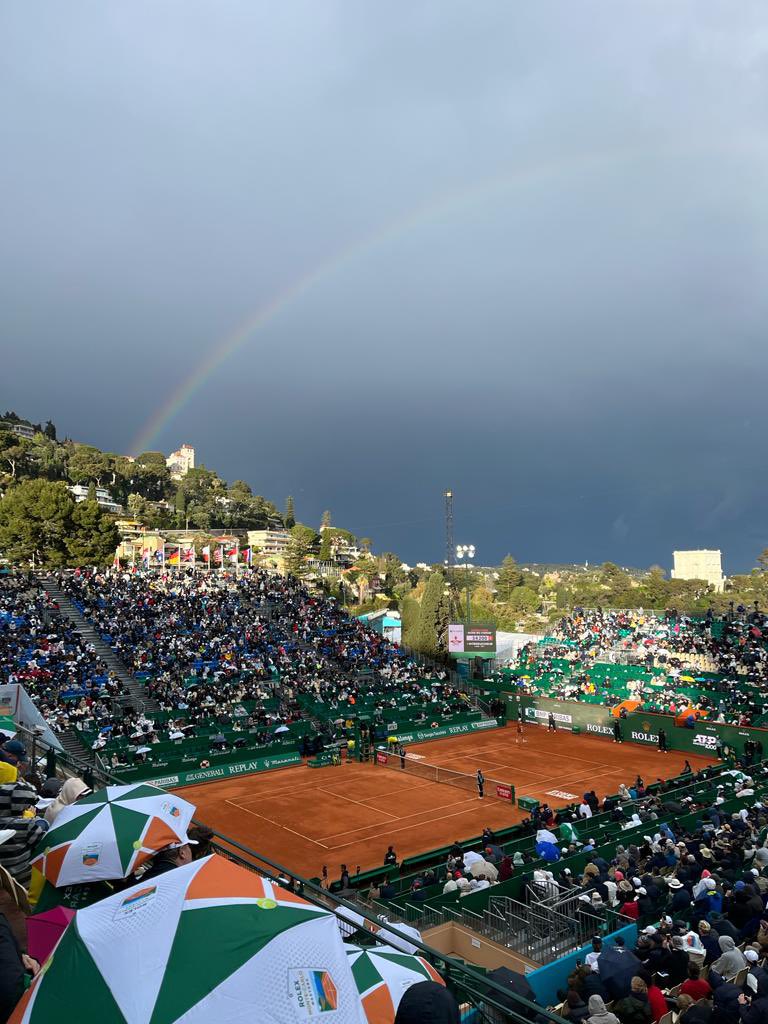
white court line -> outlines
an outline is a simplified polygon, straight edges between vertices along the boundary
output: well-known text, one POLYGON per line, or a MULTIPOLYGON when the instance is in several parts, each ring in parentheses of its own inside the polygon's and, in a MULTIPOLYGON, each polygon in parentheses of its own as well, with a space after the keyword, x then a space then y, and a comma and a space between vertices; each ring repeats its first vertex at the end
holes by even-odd
MULTIPOLYGON (((321 837, 325 840, 334 838, 355 832, 363 831, 369 828, 378 827, 374 824, 373 824, 321 837)), ((410 817, 414 817, 428 812, 429 808, 420 811, 412 812, 410 815, 396 816, 395 820, 403 821, 410 817)), ((467 796, 465 799, 442 805, 444 807, 456 806, 460 804, 465 804, 470 800, 474 802, 475 797, 467 796)), ((423 822, 416 822, 413 826, 421 824, 428 825, 436 819, 431 818, 423 822)), ((376 808, 369 808, 375 811, 376 808)))
MULTIPOLYGON (((462 754, 451 755, 443 760, 454 760, 464 758, 470 758, 490 751, 501 750, 508 753, 512 753, 511 747, 517 747, 517 744, 501 744, 497 743, 486 747, 473 749, 462 754)), ((536 748, 532 753, 540 753, 546 757, 553 756, 582 761, 588 764, 599 764, 603 762, 568 754, 569 755, 559 754, 551 750, 536 748)))
MULTIPOLYGON (((394 815, 382 809, 371 807, 367 804, 359 800, 318 788, 316 791, 321 792, 336 799, 340 798, 348 801, 380 814, 386 814, 393 820, 398 820, 398 815, 394 815)), ((376 827, 377 824, 385 824, 383 823, 372 823, 369 827, 376 827)))
POLYGON ((237 809, 261 818, 278 827, 286 830, 306 841, 308 841, 326 850, 330 848, 321 842, 314 840, 295 830, 288 827, 246 807, 242 807, 231 800, 227 799, 224 801, 237 809))
MULTIPOLYGON (((307 792, 322 791, 332 795, 337 795, 332 790, 324 789, 322 782, 318 780, 318 783, 297 789, 295 785, 282 790, 260 792, 255 794, 242 796, 242 801, 264 801, 280 795, 291 794, 301 798, 305 803, 307 792)), ((391 795, 399 793, 400 789, 393 790, 391 787, 378 793, 371 794, 370 799, 391 795)), ((423 788, 432 783, 419 780, 419 785, 406 786, 403 790, 411 791, 423 788)))
MULTIPOLYGON (((468 808, 463 811, 454 812, 450 814, 434 818, 426 822, 419 822, 397 829, 387 831, 387 837, 403 831, 407 831, 411 829, 421 827, 422 825, 427 826, 437 821, 468 813, 471 809, 476 809, 474 800, 472 800, 473 808, 468 808)), ((326 848, 334 851, 349 846, 356 845, 357 842, 361 842, 364 840, 358 840, 352 842, 326 848)), ((367 837, 370 839, 375 837, 367 837)))

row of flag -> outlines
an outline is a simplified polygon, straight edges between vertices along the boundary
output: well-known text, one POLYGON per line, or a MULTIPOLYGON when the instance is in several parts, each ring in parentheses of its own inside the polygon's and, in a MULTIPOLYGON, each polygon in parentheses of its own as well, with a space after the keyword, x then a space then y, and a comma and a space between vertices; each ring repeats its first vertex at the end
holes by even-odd
MULTIPOLYGON (((165 543, 163 547, 154 551, 148 548, 142 548, 141 563, 145 568, 160 566, 189 566, 194 567, 197 563, 197 555, 193 544, 177 543, 165 543)), ((251 546, 241 549, 238 543, 227 540, 204 546, 201 551, 202 563, 206 566, 216 565, 222 568, 227 565, 252 565, 253 554, 251 546)))

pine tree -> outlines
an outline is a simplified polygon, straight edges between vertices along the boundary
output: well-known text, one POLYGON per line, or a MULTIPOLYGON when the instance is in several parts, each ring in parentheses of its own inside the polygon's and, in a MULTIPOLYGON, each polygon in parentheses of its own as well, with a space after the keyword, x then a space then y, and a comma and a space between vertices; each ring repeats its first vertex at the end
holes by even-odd
POLYGON ((284 524, 287 529, 291 529, 296 524, 294 504, 293 496, 288 496, 286 499, 284 517, 284 524))
POLYGON ((112 517, 101 509, 95 497, 95 485, 90 485, 88 498, 83 502, 76 504, 72 513, 72 523, 70 532, 66 542, 69 553, 69 564, 75 567, 90 565, 107 565, 112 561, 119 541, 119 536, 112 517))
POLYGON ((449 614, 449 598, 445 592, 447 588, 445 578, 441 572, 435 571, 429 576, 421 603, 418 632, 418 649, 426 654, 435 654, 445 647, 449 614))
POLYGON ((321 531, 321 538, 319 554, 318 558, 322 561, 330 561, 332 557, 332 542, 333 536, 332 531, 329 527, 321 531))
POLYGON ((331 515, 330 509, 323 512, 321 520, 321 528, 330 528, 332 524, 331 515))
POLYGON ((17 564, 23 564, 35 560, 38 567, 56 567, 66 564, 68 557, 67 539, 71 531, 74 503, 64 484, 37 479, 23 482, 12 487, 0 503, 0 548, 10 561, 17 564))
POLYGON ((507 554, 503 560, 501 566, 498 583, 498 589, 504 602, 510 599, 512 590, 522 585, 523 581, 523 575, 516 562, 513 556, 507 554))

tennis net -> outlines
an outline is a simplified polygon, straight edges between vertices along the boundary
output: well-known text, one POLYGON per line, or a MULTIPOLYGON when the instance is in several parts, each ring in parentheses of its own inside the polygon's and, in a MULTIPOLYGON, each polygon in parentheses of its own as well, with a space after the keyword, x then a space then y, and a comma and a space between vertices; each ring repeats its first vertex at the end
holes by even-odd
MULTIPOLYGON (((379 746, 376 750, 376 764, 405 774, 409 774, 430 781, 451 786, 470 792, 478 792, 477 775, 460 772, 426 762, 419 757, 408 753, 402 754, 379 746)), ((484 796, 506 800, 511 803, 515 803, 515 788, 510 783, 484 775, 484 796)))

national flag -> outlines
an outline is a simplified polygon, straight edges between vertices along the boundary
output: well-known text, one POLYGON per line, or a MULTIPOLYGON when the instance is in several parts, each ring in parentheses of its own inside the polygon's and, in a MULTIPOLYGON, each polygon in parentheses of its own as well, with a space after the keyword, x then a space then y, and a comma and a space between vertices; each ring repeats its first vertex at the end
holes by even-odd
POLYGON ((248 547, 242 550, 244 564, 250 565, 252 561, 252 551, 251 547, 248 547))
POLYGON ((178 544, 166 544, 164 547, 164 559, 166 564, 173 565, 180 565, 180 548, 178 544))
POLYGON ((207 563, 210 562, 210 545, 207 545, 202 548, 202 557, 203 561, 207 563))
POLYGON ((238 560, 238 545, 229 544, 224 546, 224 555, 229 561, 231 563, 236 565, 238 560))
POLYGON ((180 548, 180 561, 185 564, 195 565, 195 550, 193 545, 185 545, 180 548))
POLYGON ((217 545, 214 552, 214 561, 218 564, 222 563, 223 558, 222 557, 222 553, 223 549, 222 545, 217 545))
POLYGON ((155 551, 153 556, 154 560, 160 564, 164 563, 165 554, 164 551, 164 547, 155 551))

